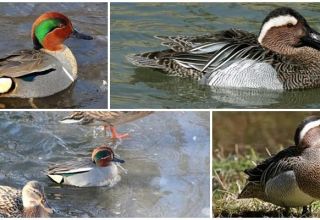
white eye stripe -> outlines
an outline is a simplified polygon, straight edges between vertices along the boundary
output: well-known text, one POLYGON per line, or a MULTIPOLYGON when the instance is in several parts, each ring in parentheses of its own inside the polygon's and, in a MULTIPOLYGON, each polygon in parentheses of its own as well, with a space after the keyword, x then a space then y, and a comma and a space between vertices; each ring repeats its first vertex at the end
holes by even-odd
POLYGON ((320 119, 319 119, 315 121, 313 121, 305 125, 301 131, 299 137, 299 142, 303 139, 307 132, 313 128, 318 127, 316 126, 320 126, 320 119))
POLYGON ((289 24, 296 25, 298 21, 296 18, 290 15, 284 15, 276 17, 275 17, 271 19, 265 23, 264 24, 261 29, 261 30, 260 34, 258 38, 258 42, 261 44, 263 39, 268 31, 269 30, 273 27, 277 27, 282 26, 289 24))

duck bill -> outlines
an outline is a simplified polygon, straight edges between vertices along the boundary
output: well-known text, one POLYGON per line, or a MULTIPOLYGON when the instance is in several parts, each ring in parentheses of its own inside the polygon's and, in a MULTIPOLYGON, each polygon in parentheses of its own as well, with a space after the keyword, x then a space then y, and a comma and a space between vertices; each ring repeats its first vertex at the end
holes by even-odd
POLYGON ((112 161, 114 162, 121 163, 125 163, 125 161, 121 159, 114 157, 112 161))
POLYGON ((309 46, 315 49, 320 50, 320 33, 319 33, 313 29, 311 28, 309 28, 308 33, 308 35, 303 37, 302 39, 303 45, 309 46))
POLYGON ((92 40, 93 38, 92 36, 81 33, 74 29, 70 36, 70 37, 79 39, 88 40, 92 40))
POLYGON ((42 207, 47 213, 52 214, 54 213, 54 211, 49 205, 46 199, 44 197, 41 202, 41 205, 42 207))

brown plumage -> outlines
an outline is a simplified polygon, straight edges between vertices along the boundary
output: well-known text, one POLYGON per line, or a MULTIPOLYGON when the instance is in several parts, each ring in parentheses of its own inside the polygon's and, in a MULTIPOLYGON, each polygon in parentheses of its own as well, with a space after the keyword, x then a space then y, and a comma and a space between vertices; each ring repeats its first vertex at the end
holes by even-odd
POLYGON ((49 217, 54 212, 48 205, 44 193, 43 186, 39 182, 35 181, 30 181, 23 187, 22 191, 12 187, 8 186, 0 186, 0 218, 7 217, 49 217))
POLYGON ((66 117, 61 120, 62 123, 81 123, 85 124, 90 123, 97 121, 103 123, 106 127, 110 127, 110 129, 112 133, 112 137, 115 138, 122 138, 128 135, 126 134, 118 134, 115 128, 113 127, 115 126, 133 121, 146 116, 152 113, 154 113, 150 111, 77 111, 66 117))

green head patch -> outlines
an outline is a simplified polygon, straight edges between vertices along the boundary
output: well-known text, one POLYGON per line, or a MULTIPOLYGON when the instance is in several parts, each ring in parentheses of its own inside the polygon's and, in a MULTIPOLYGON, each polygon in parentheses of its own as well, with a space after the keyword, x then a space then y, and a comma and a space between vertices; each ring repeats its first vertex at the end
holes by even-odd
POLYGON ((105 150, 101 151, 100 151, 95 154, 93 158, 95 162, 96 162, 102 159, 103 158, 109 157, 110 156, 110 152, 105 150))
POLYGON ((47 34, 53 30, 58 27, 60 27, 61 24, 65 24, 64 23, 61 19, 46 19, 36 26, 35 31, 34 29, 34 34, 37 39, 41 45, 42 45, 45 38, 47 34))

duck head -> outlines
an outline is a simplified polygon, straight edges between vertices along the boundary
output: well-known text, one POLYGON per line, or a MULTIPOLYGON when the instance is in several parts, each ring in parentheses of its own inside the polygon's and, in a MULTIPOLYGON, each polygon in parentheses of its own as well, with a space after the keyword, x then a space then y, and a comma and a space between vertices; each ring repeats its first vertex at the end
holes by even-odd
POLYGON ((96 165, 100 167, 104 167, 108 166, 112 162, 120 163, 124 163, 125 161, 115 157, 114 154, 113 150, 109 147, 105 146, 101 146, 96 148, 95 148, 92 153, 92 160, 96 165))
POLYGON ((64 15, 60 13, 56 12, 46 12, 36 19, 32 27, 32 36, 34 47, 34 49, 39 49, 44 48, 48 50, 53 51, 61 50, 63 47, 63 42, 70 37, 87 40, 92 40, 93 38, 91 36, 80 33, 74 29, 70 20, 64 15))
POLYGON ((320 117, 318 116, 310 116, 306 118, 298 125, 298 126, 296 130, 294 138, 295 144, 296 146, 305 147, 320 147, 320 117))
POLYGON ((48 217, 53 213, 53 209, 48 205, 44 192, 44 188, 43 187, 39 182, 35 181, 30 181, 23 187, 22 192, 22 198, 24 210, 24 216, 27 217, 48 217))
POLYGON ((280 54, 284 54, 289 55, 293 53, 293 49, 302 47, 306 46, 320 51, 320 34, 309 26, 307 22, 304 17, 294 10, 290 8, 283 7, 274 10, 265 18, 260 29, 260 33, 258 38, 258 42, 264 47, 280 54))

